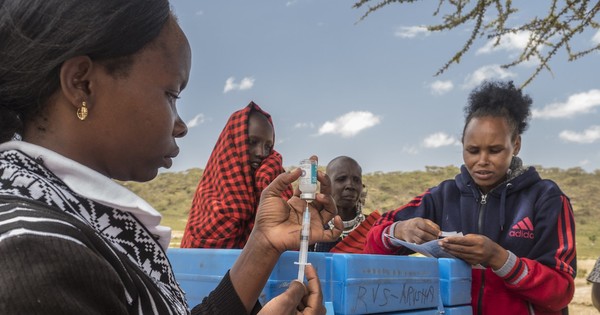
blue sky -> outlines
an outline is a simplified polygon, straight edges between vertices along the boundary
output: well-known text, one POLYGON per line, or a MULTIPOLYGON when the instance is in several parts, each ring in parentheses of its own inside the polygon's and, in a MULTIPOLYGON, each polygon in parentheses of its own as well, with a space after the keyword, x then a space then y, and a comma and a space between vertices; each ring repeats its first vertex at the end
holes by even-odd
MULTIPOLYGON (((463 44, 470 34, 467 26, 449 32, 429 33, 421 26, 440 22, 440 18, 432 15, 437 0, 410 5, 390 5, 358 22, 365 9, 352 9, 353 1, 319 1, 315 0, 267 1, 172 0, 172 5, 191 44, 193 57, 190 81, 178 102, 180 114, 189 127, 188 136, 178 141, 182 151, 169 171, 181 171, 195 167, 204 168, 216 141, 230 114, 253 101, 273 116, 277 149, 283 156, 285 167, 297 165, 300 160, 314 154, 319 156, 321 166, 338 155, 352 156, 361 164, 365 173, 422 170, 427 166, 462 165, 462 155, 459 141, 464 121, 463 109, 471 89, 484 79, 513 79, 517 85, 523 83, 534 70, 534 62, 507 69, 498 66, 512 61, 527 38, 524 34, 513 35, 494 49, 485 38, 479 39, 463 59, 440 76, 433 76, 463 44)), ((569 62, 562 51, 549 62, 553 72, 543 71, 525 90, 533 99, 533 119, 523 137, 521 156, 526 164, 562 168, 581 167, 590 172, 600 168, 600 105, 599 54, 595 53, 577 61, 569 62)), ((513 1, 514 6, 522 9, 510 23, 516 23, 535 14, 545 14, 547 7, 532 1, 513 1)), ((573 44, 583 50, 600 44, 600 33, 590 29, 576 37, 573 44)))

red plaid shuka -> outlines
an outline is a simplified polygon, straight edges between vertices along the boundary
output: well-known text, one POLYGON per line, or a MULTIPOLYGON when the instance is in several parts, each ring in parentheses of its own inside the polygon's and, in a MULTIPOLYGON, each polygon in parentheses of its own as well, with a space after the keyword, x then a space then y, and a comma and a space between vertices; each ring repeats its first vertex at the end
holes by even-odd
MULTIPOLYGON (((285 171, 282 165, 282 156, 274 150, 270 153, 253 175, 250 163, 248 140, 248 122, 251 111, 258 111, 264 114, 272 125, 272 117, 252 101, 248 106, 233 113, 221 133, 209 159, 195 194, 181 244, 181 248, 243 248, 253 227, 256 212, 262 190, 277 176, 285 171)), ((290 185, 282 196, 286 199, 291 198, 293 191, 290 185)))
POLYGON ((362 254, 366 243, 367 238, 366 237, 370 229, 373 225, 382 215, 376 210, 368 216, 365 219, 360 225, 338 243, 328 252, 337 253, 355 253, 362 254))

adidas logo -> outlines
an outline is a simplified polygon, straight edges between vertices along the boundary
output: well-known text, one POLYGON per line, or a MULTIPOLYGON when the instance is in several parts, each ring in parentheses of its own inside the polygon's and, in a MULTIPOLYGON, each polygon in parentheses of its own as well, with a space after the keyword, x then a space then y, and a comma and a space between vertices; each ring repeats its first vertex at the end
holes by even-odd
POLYGON ((513 225, 509 233, 509 236, 514 237, 532 239, 534 239, 534 231, 533 233, 534 228, 532 223, 528 217, 523 218, 525 219, 520 220, 517 224, 513 225))

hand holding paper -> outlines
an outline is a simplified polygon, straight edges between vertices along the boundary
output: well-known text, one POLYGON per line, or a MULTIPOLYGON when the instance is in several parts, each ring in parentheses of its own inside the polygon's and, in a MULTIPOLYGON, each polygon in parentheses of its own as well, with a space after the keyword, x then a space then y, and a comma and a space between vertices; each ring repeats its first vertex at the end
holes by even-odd
MULTIPOLYGON (((422 244, 418 244, 404 241, 396 238, 392 236, 386 234, 393 244, 399 246, 403 246, 428 257, 441 258, 458 258, 445 251, 440 247, 438 239, 426 242, 422 244)), ((447 232, 441 231, 441 237, 454 236, 462 236, 462 232, 447 232)))
POLYGON ((468 234, 462 237, 453 237, 445 238, 439 241, 442 250, 456 257, 464 260, 472 265, 491 267, 495 270, 500 269, 506 261, 508 257, 508 252, 501 246, 484 235, 476 234, 468 234))

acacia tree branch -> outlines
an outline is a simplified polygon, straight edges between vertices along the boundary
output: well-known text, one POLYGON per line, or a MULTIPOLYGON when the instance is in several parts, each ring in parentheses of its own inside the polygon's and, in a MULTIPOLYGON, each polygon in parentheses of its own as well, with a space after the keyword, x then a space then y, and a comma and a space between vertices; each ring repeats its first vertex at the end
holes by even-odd
MULTIPOLYGON (((600 43, 593 47, 580 50, 575 50, 571 42, 575 36, 581 34, 587 29, 600 30, 600 24, 594 20, 600 10, 600 1, 588 0, 568 0, 562 1, 554 0, 550 1, 547 15, 539 18, 535 17, 523 24, 511 27, 507 26, 510 17, 519 11, 513 7, 512 0, 477 0, 470 10, 464 11, 472 1, 468 0, 440 0, 432 15, 437 16, 445 4, 451 8, 451 13, 441 18, 443 23, 426 26, 428 30, 434 32, 448 31, 469 23, 474 23, 473 30, 463 46, 437 71, 436 76, 441 75, 454 63, 459 63, 479 37, 485 37, 490 40, 495 39, 493 47, 499 46, 503 37, 512 34, 529 33, 528 41, 518 58, 509 63, 502 65, 503 68, 509 68, 533 59, 538 59, 539 63, 531 75, 520 87, 526 86, 544 70, 553 73, 548 62, 557 55, 560 49, 564 48, 568 56, 568 61, 574 61, 595 51, 600 51, 600 43), (484 21, 487 13, 491 12, 491 8, 495 9, 495 15, 490 22, 484 25, 484 21), (546 48, 550 49, 546 52, 541 52, 546 48)), ((383 0, 368 9, 360 19, 361 21, 374 12, 392 4, 416 3, 420 0, 383 0)), ((352 7, 359 8, 376 0, 360 0, 352 7)))

